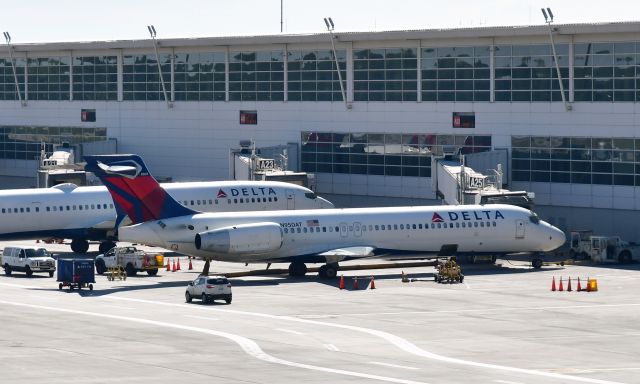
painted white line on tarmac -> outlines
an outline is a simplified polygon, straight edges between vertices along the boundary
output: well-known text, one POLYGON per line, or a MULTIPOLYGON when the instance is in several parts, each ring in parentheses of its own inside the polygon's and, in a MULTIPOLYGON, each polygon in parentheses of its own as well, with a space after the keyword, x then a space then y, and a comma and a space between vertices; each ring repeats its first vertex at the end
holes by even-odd
POLYGON ((494 382, 504 384, 524 384, 520 382, 509 381, 505 380, 494 380, 494 382))
POLYGON ((339 350, 335 345, 331 344, 323 344, 323 345, 327 350, 335 352, 338 352, 339 350))
MULTIPOLYGON (((550 372, 485 363, 448 357, 436 354, 423 349, 403 338, 386 332, 373 329, 347 325, 323 322, 315 320, 303 319, 297 317, 273 315, 263 313, 205 307, 187 306, 191 308, 251 316, 318 325, 351 330, 368 334, 383 339, 408 353, 433 360, 447 363, 470 366, 492 370, 505 371, 534 376, 541 376, 566 382, 567 381, 601 384, 622 384, 617 382, 573 376, 550 372)), ((168 306, 186 306, 185 304, 172 303, 130 298, 111 296, 103 299, 116 300, 122 300, 168 306)), ((599 307, 597 306, 577 306, 580 307, 599 307)), ((565 309, 565 307, 552 307, 554 308, 565 309)))
POLYGON ((218 321, 219 319, 219 318, 203 316, 191 315, 184 315, 184 317, 191 318, 207 320, 214 321, 218 321))
POLYGON ((396 368, 412 370, 418 370, 421 368, 406 366, 393 364, 381 362, 377 362, 373 361, 369 363, 372 364, 379 365, 383 366, 396 368))
POLYGON ((190 332, 196 332, 225 338, 238 344, 245 353, 255 358, 266 362, 304 369, 374 380, 405 384, 427 384, 427 383, 382 376, 374 375, 370 374, 299 363, 278 358, 268 354, 261 349, 257 343, 250 339, 235 334, 202 328, 132 317, 68 309, 0 300, 0 304, 10 305, 41 310, 112 319, 169 328, 177 329, 190 332))
POLYGON ((276 328, 274 329, 278 331, 290 333, 298 335, 304 335, 304 333, 288 329, 280 328, 276 328))
POLYGON ((361 316, 408 315, 419 314, 430 315, 452 313, 478 313, 501 312, 524 311, 557 310, 555 309, 593 309, 617 307, 631 307, 640 306, 640 303, 630 303, 626 304, 601 304, 585 305, 563 306, 524 307, 507 307, 497 308, 475 309, 447 310, 421 311, 389 312, 348 313, 336 314, 308 315, 295 316, 302 319, 306 318, 331 318, 353 316, 361 316))

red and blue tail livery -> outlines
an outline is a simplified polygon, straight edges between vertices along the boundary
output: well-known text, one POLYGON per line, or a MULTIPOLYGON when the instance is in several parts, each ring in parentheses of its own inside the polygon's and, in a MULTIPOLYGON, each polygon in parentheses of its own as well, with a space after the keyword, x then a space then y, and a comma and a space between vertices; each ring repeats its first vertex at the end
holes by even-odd
POLYGON ((151 220, 157 220, 199 213, 184 206, 173 199, 158 183, 149 172, 142 159, 136 155, 95 155, 93 156, 85 156, 86 165, 85 170, 95 174, 107 188, 113 199, 118 215, 117 225, 121 222, 125 214, 129 216, 130 220, 135 224, 151 220))

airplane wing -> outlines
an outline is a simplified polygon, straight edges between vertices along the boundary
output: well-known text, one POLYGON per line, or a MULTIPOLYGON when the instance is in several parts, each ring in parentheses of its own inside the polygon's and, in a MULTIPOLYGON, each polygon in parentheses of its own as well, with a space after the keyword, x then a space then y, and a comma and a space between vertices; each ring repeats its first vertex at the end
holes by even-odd
POLYGON ((353 247, 339 248, 320 253, 319 252, 318 256, 334 256, 357 257, 367 257, 374 256, 375 247, 365 246, 355 246, 353 247))

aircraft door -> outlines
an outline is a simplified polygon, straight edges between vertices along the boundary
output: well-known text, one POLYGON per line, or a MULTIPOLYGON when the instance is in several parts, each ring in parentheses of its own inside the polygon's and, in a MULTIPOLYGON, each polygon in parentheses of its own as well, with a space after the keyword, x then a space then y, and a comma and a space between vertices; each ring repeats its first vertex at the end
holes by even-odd
POLYGON ((286 190, 287 206, 287 210, 294 210, 295 208, 295 196, 294 191, 290 190, 286 190))
POLYGON ((522 220, 518 219, 517 221, 516 219, 516 227, 515 238, 520 239, 524 238, 525 236, 525 224, 524 220, 522 220))
POLYGON ((340 236, 344 238, 347 237, 348 233, 348 227, 347 223, 340 223, 339 227, 340 229, 340 236))

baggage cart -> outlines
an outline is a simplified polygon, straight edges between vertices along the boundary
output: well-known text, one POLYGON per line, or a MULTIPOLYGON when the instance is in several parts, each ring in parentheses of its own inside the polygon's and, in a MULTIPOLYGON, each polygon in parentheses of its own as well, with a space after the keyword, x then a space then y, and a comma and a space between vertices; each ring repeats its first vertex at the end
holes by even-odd
POLYGON ((93 283, 95 283, 94 264, 94 260, 85 258, 72 258, 68 259, 58 259, 57 277, 58 287, 60 291, 64 287, 69 287, 69 290, 76 288, 80 289, 87 286, 89 290, 93 290, 93 283))

